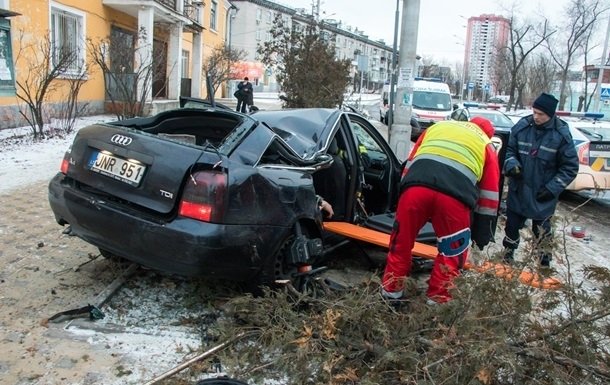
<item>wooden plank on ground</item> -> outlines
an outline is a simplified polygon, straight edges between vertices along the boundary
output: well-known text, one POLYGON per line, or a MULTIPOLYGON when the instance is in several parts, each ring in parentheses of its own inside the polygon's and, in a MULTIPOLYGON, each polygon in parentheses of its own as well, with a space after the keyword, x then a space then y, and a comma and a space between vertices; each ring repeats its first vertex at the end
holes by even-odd
MULTIPOLYGON (((514 269, 509 265, 487 261, 480 265, 465 264, 464 268, 482 273, 491 273, 498 277, 509 280, 514 278, 515 274, 518 274, 518 278, 521 283, 537 288, 548 289, 558 289, 561 285, 561 281, 553 277, 545 277, 535 272, 514 269)), ((350 238, 383 247, 388 248, 390 240, 390 234, 345 222, 334 222, 324 222, 324 229, 330 232, 350 238)), ((416 242, 411 253, 415 256, 427 259, 434 259, 437 254, 437 248, 434 246, 416 242)))

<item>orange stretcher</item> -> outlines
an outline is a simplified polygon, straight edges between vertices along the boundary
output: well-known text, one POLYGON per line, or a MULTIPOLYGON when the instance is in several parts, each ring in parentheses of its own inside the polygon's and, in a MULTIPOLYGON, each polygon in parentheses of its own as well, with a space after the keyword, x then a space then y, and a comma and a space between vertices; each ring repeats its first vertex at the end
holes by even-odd
MULTIPOLYGON (((527 271, 519 271, 506 264, 491 262, 487 261, 480 265, 475 265, 468 263, 464 264, 464 269, 476 271, 482 273, 491 273, 498 277, 509 280, 512 280, 516 273, 520 282, 527 285, 537 288, 546 289, 557 289, 561 287, 561 281, 553 277, 544 277, 535 272, 527 271)), ((324 230, 353 239, 388 248, 390 241, 390 234, 345 222, 324 222, 324 230)), ((426 259, 434 259, 437 254, 437 250, 435 246, 415 242, 412 255, 426 259)))

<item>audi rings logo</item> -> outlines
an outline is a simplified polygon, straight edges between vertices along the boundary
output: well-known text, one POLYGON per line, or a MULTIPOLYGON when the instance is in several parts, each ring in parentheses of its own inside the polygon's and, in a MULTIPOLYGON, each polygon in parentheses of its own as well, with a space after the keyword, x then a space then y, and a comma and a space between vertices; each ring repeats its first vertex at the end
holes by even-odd
POLYGON ((126 146, 130 145, 132 142, 132 138, 123 135, 117 134, 116 134, 112 136, 110 141, 115 144, 119 145, 126 146))

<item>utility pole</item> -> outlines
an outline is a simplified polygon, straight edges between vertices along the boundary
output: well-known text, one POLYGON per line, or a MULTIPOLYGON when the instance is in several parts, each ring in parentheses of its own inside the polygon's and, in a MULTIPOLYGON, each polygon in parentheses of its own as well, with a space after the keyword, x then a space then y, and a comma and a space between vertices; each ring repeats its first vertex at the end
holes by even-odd
POLYGON ((606 68, 607 64, 607 55, 608 47, 610 36, 610 15, 608 19, 608 24, 602 56, 601 60, 601 64, 598 73, 597 85, 596 90, 596 96, 594 100, 594 107, 593 112, 600 112, 599 104, 601 99, 601 85, 602 85, 604 69, 606 68))
POLYGON ((314 4, 312 1, 312 13, 316 22, 319 22, 320 14, 320 0, 317 0, 314 4))
POLYGON ((394 113, 392 126, 389 131, 389 138, 390 146, 401 162, 407 158, 410 151, 411 141, 411 127, 410 122, 412 110, 413 85, 415 74, 415 68, 417 61, 416 54, 417 46, 418 28, 420 5, 420 0, 403 0, 403 8, 401 28, 401 37, 398 74, 397 79, 397 88, 394 113))
POLYGON ((388 135, 389 135, 394 121, 393 117, 394 113, 395 91, 397 64, 397 48, 399 17, 399 0, 396 0, 395 23, 394 28, 393 47, 391 68, 390 81, 389 108, 388 115, 386 123, 388 127, 388 135))

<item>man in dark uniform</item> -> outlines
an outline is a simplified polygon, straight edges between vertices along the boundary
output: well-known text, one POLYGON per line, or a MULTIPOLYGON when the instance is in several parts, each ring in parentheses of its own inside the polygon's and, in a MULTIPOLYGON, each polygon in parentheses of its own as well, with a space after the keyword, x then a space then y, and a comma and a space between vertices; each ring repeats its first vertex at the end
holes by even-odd
POLYGON ((551 218, 555 211, 559 195, 571 183, 578 173, 579 161, 567 123, 555 116, 558 100, 550 94, 543 93, 533 102, 533 114, 523 118, 513 126, 508 143, 503 169, 506 176, 510 177, 507 201, 507 218, 503 242, 505 262, 510 263, 514 260, 514 253, 518 246, 520 237, 519 232, 528 218, 532 220, 532 229, 536 238, 536 243, 539 262, 542 267, 549 267, 552 256, 550 245, 552 239, 551 218))

